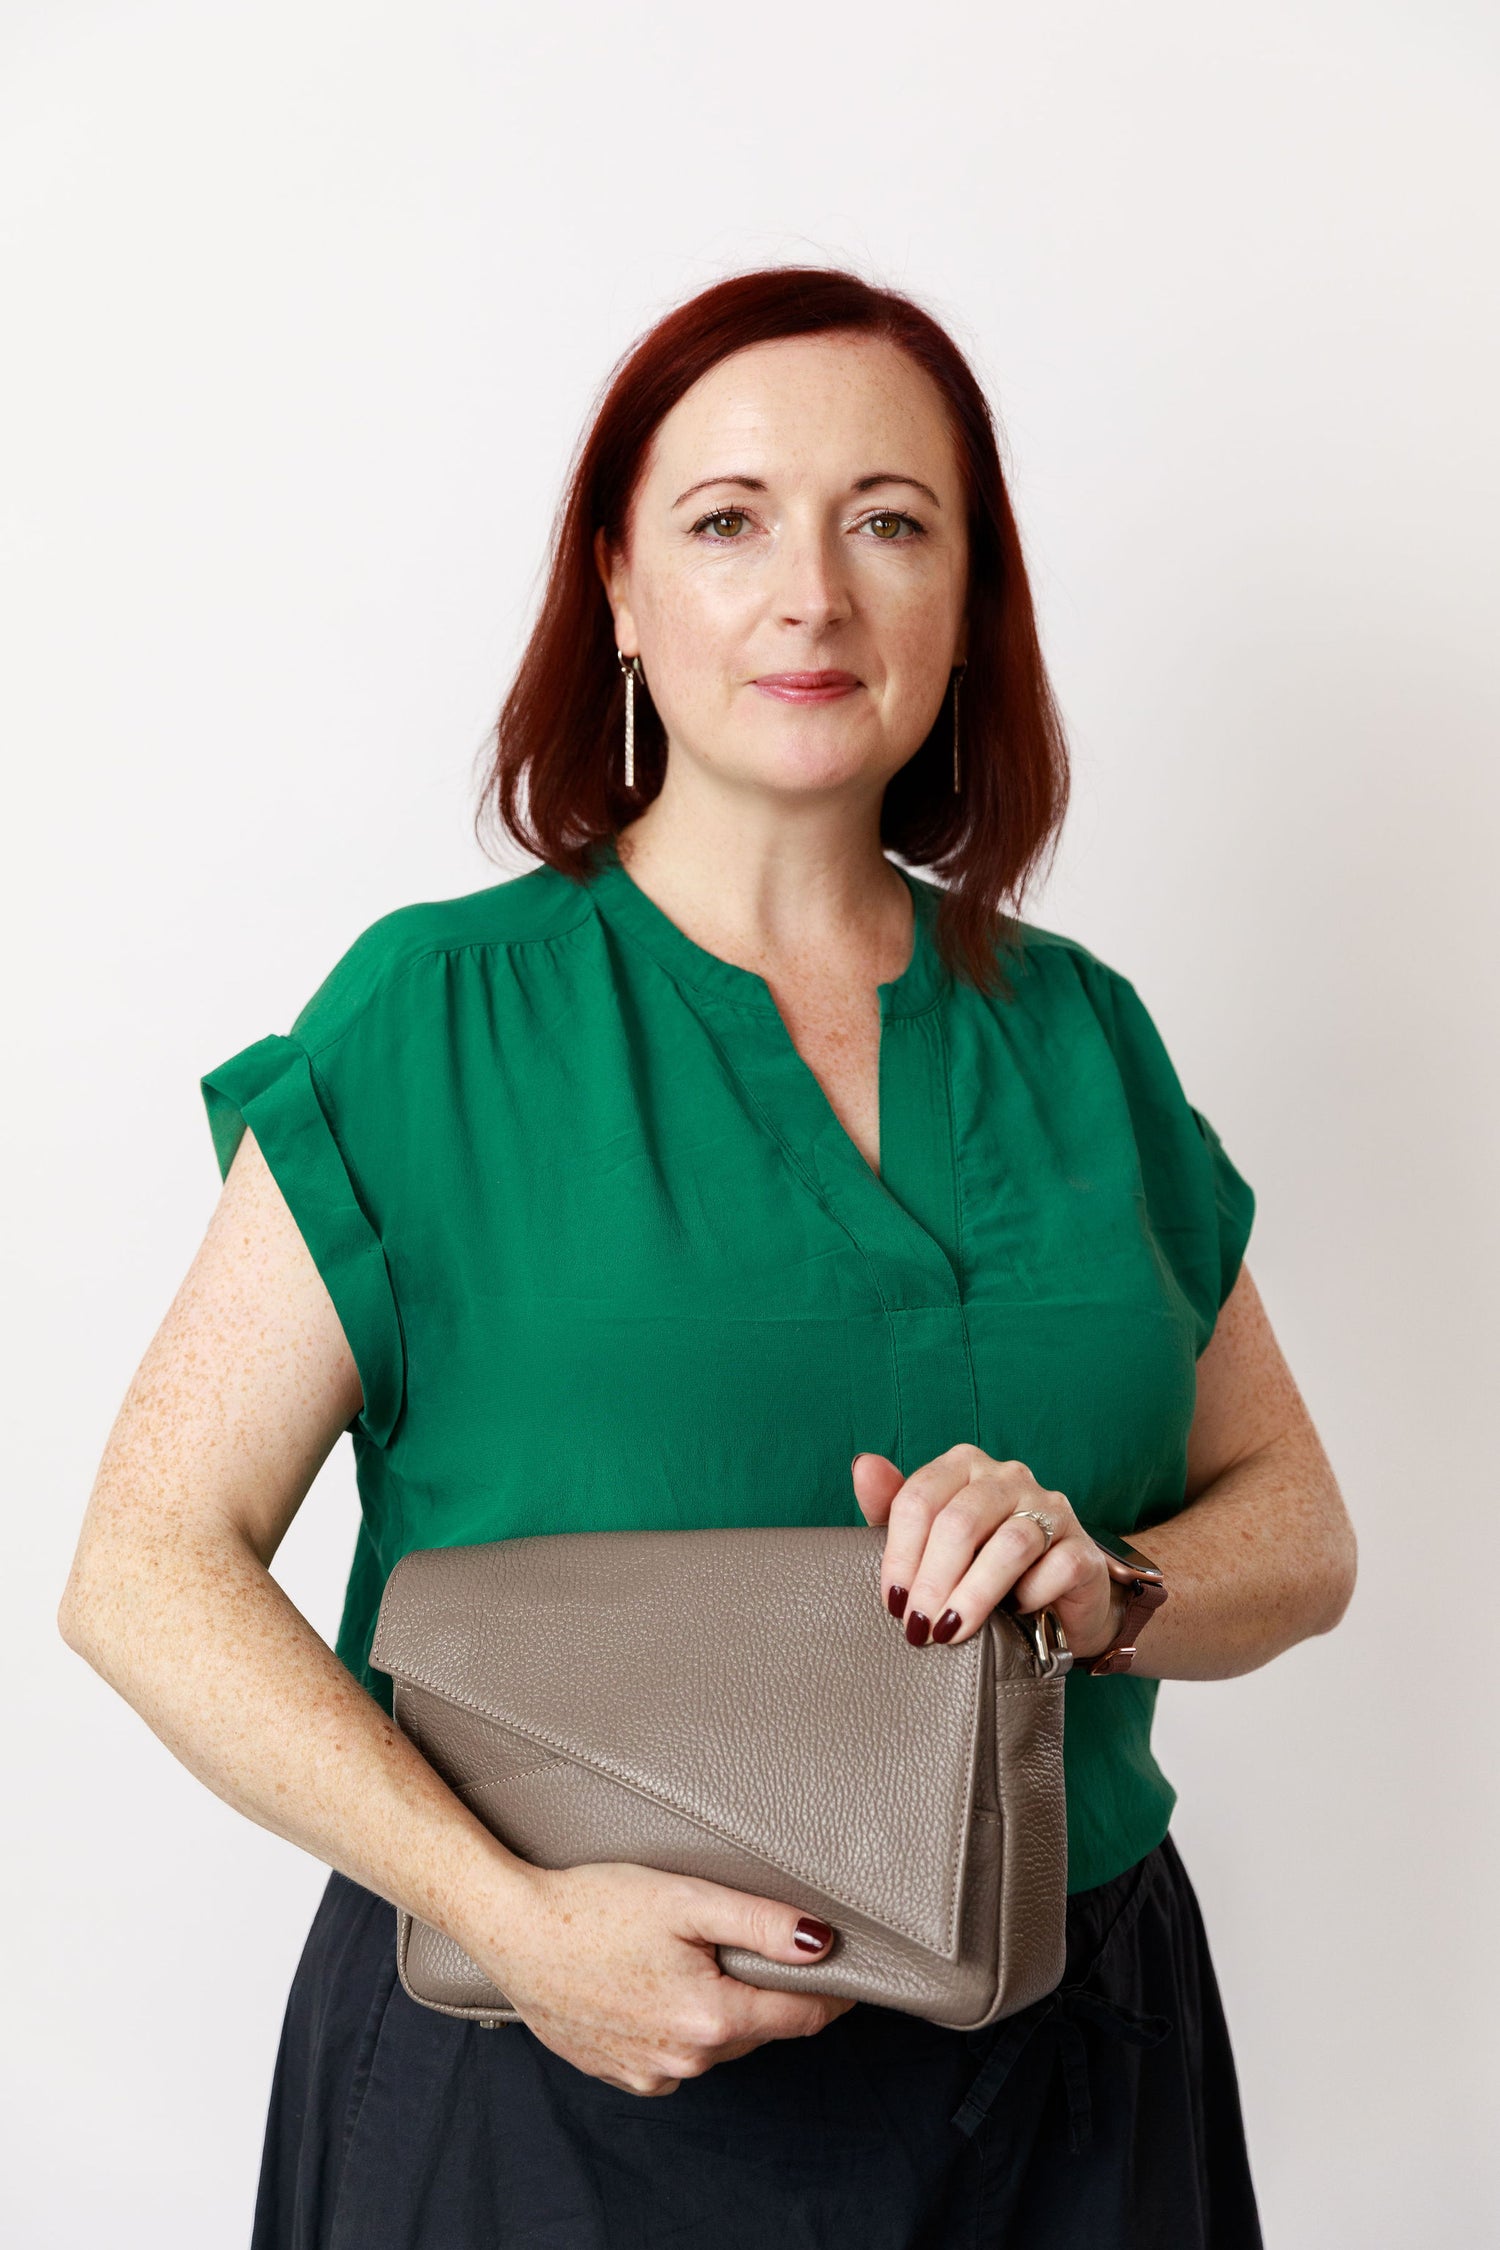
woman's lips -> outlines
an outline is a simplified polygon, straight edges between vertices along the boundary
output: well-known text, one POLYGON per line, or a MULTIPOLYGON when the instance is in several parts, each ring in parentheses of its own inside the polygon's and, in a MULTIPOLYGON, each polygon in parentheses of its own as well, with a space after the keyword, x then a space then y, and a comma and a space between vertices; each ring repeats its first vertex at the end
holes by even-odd
POLYGON ((819 670, 786 672, 759 676, 752 683, 757 689, 780 700, 798 704, 821 703, 842 697, 861 685, 857 677, 845 671, 819 670))

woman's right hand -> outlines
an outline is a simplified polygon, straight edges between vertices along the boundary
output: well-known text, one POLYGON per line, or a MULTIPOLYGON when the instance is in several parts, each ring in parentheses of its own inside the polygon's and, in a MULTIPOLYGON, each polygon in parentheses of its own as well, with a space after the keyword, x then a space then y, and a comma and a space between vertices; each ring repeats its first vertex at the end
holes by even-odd
POLYGON ((772 1960, 803 1963, 825 1959, 831 1938, 809 1951, 795 1941, 798 1910, 780 1902, 697 1878, 666 1873, 628 1862, 602 1862, 562 1870, 530 1869, 530 1912, 508 1917, 502 1941, 467 1948, 541 2042, 581 2070, 632 2093, 668 2094, 683 2081, 773 2039, 811 2036, 855 2004, 851 1999, 755 1988, 719 1969, 713 1949, 719 1944, 744 1946, 772 1960))

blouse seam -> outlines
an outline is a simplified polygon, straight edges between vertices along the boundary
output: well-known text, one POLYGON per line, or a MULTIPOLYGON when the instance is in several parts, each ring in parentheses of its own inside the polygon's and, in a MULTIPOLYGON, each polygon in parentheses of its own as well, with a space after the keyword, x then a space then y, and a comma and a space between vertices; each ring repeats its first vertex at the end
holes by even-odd
POLYGON ((967 1272, 966 1225, 962 1164, 959 1159, 953 1093, 950 1047, 945 1024, 941 1019, 936 1027, 947 1120, 950 1164, 953 1183, 957 1300, 970 1402, 970 1424, 975 1434, 975 1443, 979 1443, 980 1421, 979 1398, 973 1351, 967 1316, 966 1277, 967 1272))
POLYGON ((957 1280, 960 1305, 964 1302, 967 1265, 966 1244, 966 1214, 964 1198, 963 1168, 959 1160, 953 1093, 950 1049, 945 1026, 940 1021, 937 1031, 948 1133, 953 1193, 953 1211, 957 1257, 957 1280))
MULTIPOLYGON (((888 1302, 876 1267, 864 1245, 821 1190, 814 1176, 805 1166, 713 1032, 711 1024, 705 1026, 721 1060, 782 1155, 789 1169, 801 1180, 818 1205, 844 1235, 860 1259, 874 1291, 884 1319, 893 1396, 896 1402, 898 1456, 903 1449, 904 1411, 893 1323, 894 1307, 888 1302)), ((664 966, 662 971, 680 992, 678 981, 664 966)))
POLYGON ((586 917, 581 917, 563 930, 513 938, 474 939, 430 946, 385 975, 344 1025, 314 1049, 298 1039, 309 1059, 327 1054, 354 1030, 377 1001, 388 996, 395 986, 415 969, 432 960, 474 951, 510 950, 524 946, 556 944, 586 926, 586 917))
MULTIPOLYGON (((600 913, 600 919, 610 934, 618 934, 635 950, 649 961, 685 996, 690 988, 696 997, 704 998, 714 1005, 721 1006, 758 1019, 764 1018, 767 1011, 765 1003, 749 1000, 739 1000, 718 989, 711 978, 705 978, 702 983, 678 973, 647 940, 640 936, 624 922, 606 918, 600 913)), ((767 986, 767 998, 773 1011, 776 1006, 767 986)))

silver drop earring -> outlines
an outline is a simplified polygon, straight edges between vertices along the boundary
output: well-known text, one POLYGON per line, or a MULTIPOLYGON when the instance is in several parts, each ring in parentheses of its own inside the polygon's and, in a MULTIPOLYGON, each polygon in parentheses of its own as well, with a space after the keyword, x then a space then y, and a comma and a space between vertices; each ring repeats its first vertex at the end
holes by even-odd
POLYGON ((960 741, 959 718, 960 684, 967 666, 961 663, 952 670, 953 712, 953 776, 952 785, 954 793, 958 793, 960 788, 960 741))
POLYGON ((617 657, 625 684, 625 743, 624 782, 627 789, 634 789, 634 742, 635 726, 634 695, 636 680, 642 676, 639 655, 629 657, 617 649, 617 657))

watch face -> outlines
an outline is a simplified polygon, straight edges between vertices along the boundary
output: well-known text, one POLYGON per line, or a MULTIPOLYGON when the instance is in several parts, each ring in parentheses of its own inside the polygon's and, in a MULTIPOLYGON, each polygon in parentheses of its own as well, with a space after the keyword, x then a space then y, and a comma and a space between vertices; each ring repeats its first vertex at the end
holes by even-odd
POLYGON ((1153 1581, 1160 1580, 1163 1574, 1148 1558, 1119 1535, 1110 1531, 1090 1528, 1089 1535, 1094 1542, 1119 1561, 1128 1565, 1153 1581))

